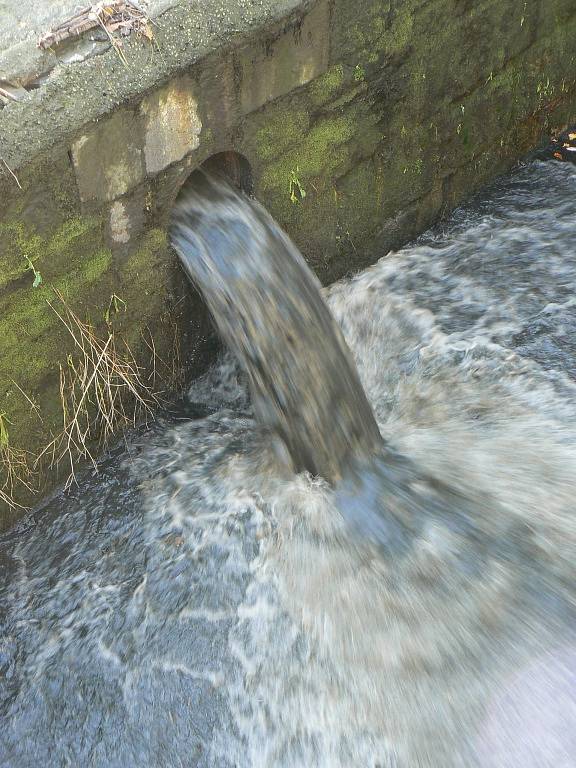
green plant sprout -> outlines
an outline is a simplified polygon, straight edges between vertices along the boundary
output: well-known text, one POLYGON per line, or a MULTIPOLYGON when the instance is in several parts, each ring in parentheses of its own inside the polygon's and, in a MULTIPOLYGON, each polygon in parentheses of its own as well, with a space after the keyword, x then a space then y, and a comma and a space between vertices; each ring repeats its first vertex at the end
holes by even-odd
POLYGON ((27 264, 28 265, 26 271, 32 271, 34 276, 32 287, 35 288, 39 287, 43 281, 41 273, 35 268, 34 264, 31 259, 27 256, 25 256, 27 264))
POLYGON ((299 167, 297 166, 295 170, 290 170, 289 191, 290 199, 292 203, 298 203, 306 197, 306 192, 301 183, 298 176, 299 172, 299 167))
POLYGON ((118 314, 121 310, 126 312, 127 307, 126 302, 120 297, 114 293, 111 296, 108 307, 104 315, 105 319, 107 325, 110 325, 110 316, 112 309, 114 312, 114 314, 118 314))
POLYGON ((9 443, 9 435, 7 425, 7 418, 5 412, 0 412, 0 449, 4 449, 8 447, 9 443))

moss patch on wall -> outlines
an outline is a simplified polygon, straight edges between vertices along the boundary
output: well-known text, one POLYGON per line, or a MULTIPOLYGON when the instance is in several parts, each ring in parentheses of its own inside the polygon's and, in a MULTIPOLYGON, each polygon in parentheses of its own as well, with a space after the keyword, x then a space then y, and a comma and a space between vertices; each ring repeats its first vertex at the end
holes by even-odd
POLYGON ((20 219, 10 219, 0 223, 0 289, 32 272, 30 266, 31 262, 37 270, 48 279, 54 278, 64 270, 73 270, 83 268, 77 249, 79 239, 83 247, 101 242, 101 229, 99 221, 93 217, 78 217, 70 218, 54 231, 44 236, 20 219))
POLYGON ((340 93, 345 82, 344 65, 340 63, 333 66, 323 75, 313 81, 309 88, 309 96, 311 103, 315 106, 319 107, 334 99, 340 93))
MULTIPOLYGON (((102 339, 113 331, 121 347, 125 342, 145 371, 153 368, 158 378, 156 385, 164 391, 182 375, 173 354, 182 337, 181 315, 174 312, 170 287, 177 265, 168 245, 165 230, 150 229, 135 246, 129 258, 120 265, 115 264, 111 250, 104 244, 102 220, 95 216, 72 216, 50 232, 41 234, 22 221, 7 220, 0 223, 1 230, 9 246, 5 248, 4 276, 8 275, 0 292, 0 336, 2 353, 0 357, 0 411, 8 423, 11 448, 26 452, 31 469, 39 453, 61 429, 64 416, 59 389, 59 372, 78 357, 78 348, 63 322, 66 312, 58 294, 82 321, 90 323, 102 339), (31 259, 42 275, 42 283, 33 288, 33 275, 26 267, 25 256, 31 259)), ((46 487, 46 474, 40 471, 27 479, 38 492, 46 487)), ((22 485, 14 488, 16 500, 25 503, 33 501, 34 495, 22 485)), ((0 502, 0 530, 16 514, 0 502)), ((182 293, 179 298, 183 314, 191 310, 182 293)), ((51 480, 66 477, 55 466, 50 473, 51 480)), ((5 481, 0 465, 0 488, 5 481)))
MULTIPOLYGON (((364 97, 367 86, 354 80, 354 71, 338 64, 300 93, 247 117, 240 151, 253 161, 256 181, 255 195, 266 203, 271 212, 293 236, 313 265, 318 268, 322 276, 327 276, 330 253, 340 248, 347 229, 346 215, 336 182, 364 158, 372 156, 381 138, 376 115, 364 97)), ((364 199, 355 202, 363 208, 364 199)))
POLYGON ((492 175, 506 169, 537 142, 543 131, 554 126, 554 115, 564 115, 561 104, 576 101, 576 78, 569 79, 576 52, 576 14, 560 3, 561 24, 547 26, 548 35, 539 32, 543 3, 513 6, 496 0, 438 0, 423 4, 415 0, 368 0, 359 11, 344 0, 335 0, 333 15, 332 63, 327 72, 293 94, 268 105, 246 118, 238 148, 254 165, 257 195, 286 229, 326 281, 339 276, 345 260, 342 255, 348 247, 350 265, 361 263, 375 234, 420 200, 428 212, 447 209, 475 190, 492 175), (439 198, 445 188, 446 200, 439 198))

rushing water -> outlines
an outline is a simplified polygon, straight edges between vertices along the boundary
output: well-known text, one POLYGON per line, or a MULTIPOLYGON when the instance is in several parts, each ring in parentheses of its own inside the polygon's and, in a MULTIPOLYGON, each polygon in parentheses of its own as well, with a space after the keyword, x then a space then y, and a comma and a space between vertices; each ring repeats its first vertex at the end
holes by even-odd
POLYGON ((296 248, 262 207, 217 179, 203 177, 177 204, 172 231, 172 241, 188 274, 202 292, 224 339, 246 373, 254 411, 260 424, 267 430, 278 453, 297 472, 304 470, 332 481, 338 481, 351 463, 373 455, 382 443, 378 428, 342 334, 321 296, 320 284, 296 248))
POLYGON ((174 766, 318 768, 569 768, 576 763, 576 170, 569 165, 534 163, 516 171, 432 233, 327 293, 329 305, 349 345, 384 440, 442 489, 415 517, 400 546, 386 552, 350 532, 334 492, 325 482, 280 471, 266 438, 255 425, 242 377, 227 357, 192 387, 187 413, 138 434, 67 498, 57 497, 0 540, 0 766, 174 766))

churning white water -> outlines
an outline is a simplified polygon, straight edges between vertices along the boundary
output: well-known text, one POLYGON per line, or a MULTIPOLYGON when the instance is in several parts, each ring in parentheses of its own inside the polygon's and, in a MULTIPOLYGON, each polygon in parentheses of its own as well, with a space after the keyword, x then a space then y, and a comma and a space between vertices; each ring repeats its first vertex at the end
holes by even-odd
POLYGON ((226 357, 192 387, 186 412, 143 432, 105 461, 99 476, 88 476, 69 497, 58 496, 0 540, 0 766, 198 766, 217 768, 566 768, 576 764, 576 170, 570 166, 537 162, 522 167, 419 241, 327 291, 328 303, 347 340, 384 440, 437 483, 414 501, 389 495, 386 514, 409 510, 396 545, 383 549, 350 531, 331 488, 321 480, 281 472, 254 421, 243 381, 232 360, 226 357))

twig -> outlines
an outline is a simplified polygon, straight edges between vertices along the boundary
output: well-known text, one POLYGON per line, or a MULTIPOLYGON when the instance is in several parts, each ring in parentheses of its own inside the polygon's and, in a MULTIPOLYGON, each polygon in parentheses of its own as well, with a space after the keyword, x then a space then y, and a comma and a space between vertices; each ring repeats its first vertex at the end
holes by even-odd
POLYGON ((29 508, 15 501, 11 496, 0 489, 0 501, 4 502, 10 509, 18 509, 26 512, 29 508))
POLYGON ((34 402, 18 384, 14 379, 9 379, 19 391, 30 404, 32 408, 36 413, 41 422, 43 422, 39 406, 34 402))
POLYGON ((72 37, 77 37, 89 30, 99 26, 103 28, 115 49, 119 49, 120 43, 112 37, 112 33, 119 30, 121 34, 127 35, 132 31, 143 33, 146 38, 150 36, 144 31, 149 20, 145 12, 129 0, 108 0, 86 7, 40 37, 38 41, 38 47, 45 50, 61 43, 72 37))
POLYGON ((13 509, 15 508, 26 509, 13 499, 15 486, 20 485, 29 491, 35 492, 29 481, 32 474, 28 461, 28 455, 25 451, 15 448, 11 445, 8 428, 6 425, 10 423, 5 413, 0 411, 0 470, 4 478, 0 490, 0 500, 13 509))
POLYGON ((6 168, 12 176, 16 182, 19 188, 22 190, 22 187, 16 175, 12 170, 4 159, 5 158, 0 158, 4 164, 6 168))
POLYGON ((4 89, 4 88, 0 87, 0 96, 8 100, 18 101, 18 99, 11 92, 4 89))

